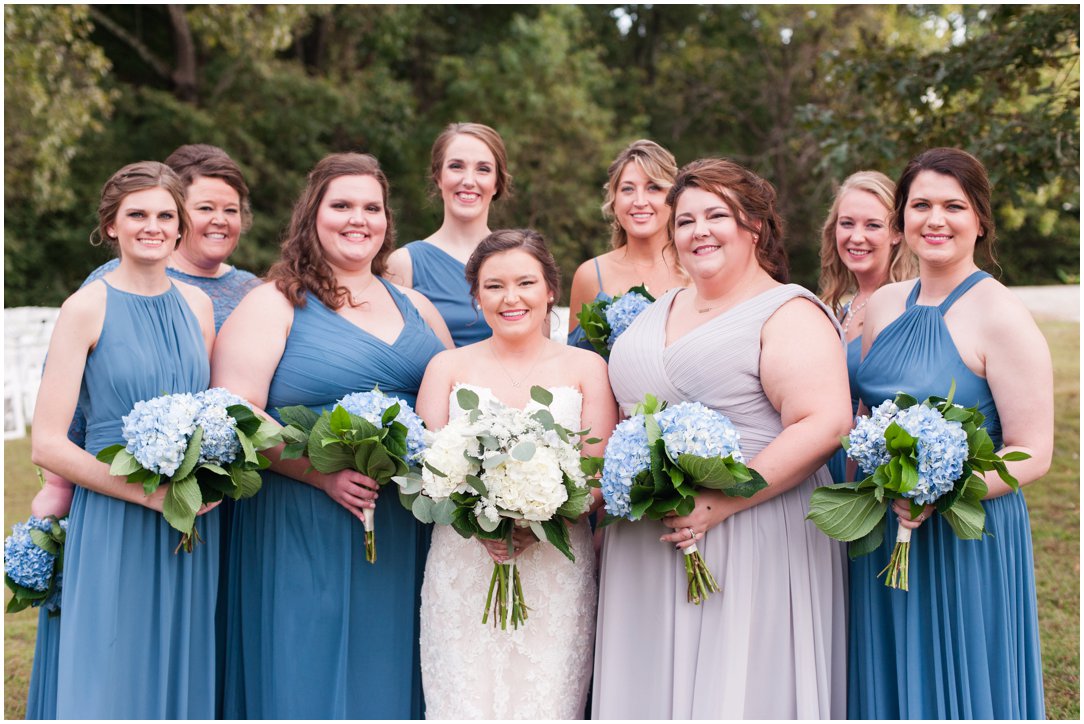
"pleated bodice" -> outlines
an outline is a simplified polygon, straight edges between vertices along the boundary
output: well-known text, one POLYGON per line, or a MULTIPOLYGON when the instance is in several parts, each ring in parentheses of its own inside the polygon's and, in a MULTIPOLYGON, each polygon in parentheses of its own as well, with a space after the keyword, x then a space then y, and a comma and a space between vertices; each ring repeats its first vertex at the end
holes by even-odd
POLYGON ((413 288, 428 298, 437 308, 448 327, 456 347, 462 347, 488 338, 493 333, 476 305, 465 277, 465 265, 436 246, 425 241, 415 241, 406 245, 412 264, 413 288))

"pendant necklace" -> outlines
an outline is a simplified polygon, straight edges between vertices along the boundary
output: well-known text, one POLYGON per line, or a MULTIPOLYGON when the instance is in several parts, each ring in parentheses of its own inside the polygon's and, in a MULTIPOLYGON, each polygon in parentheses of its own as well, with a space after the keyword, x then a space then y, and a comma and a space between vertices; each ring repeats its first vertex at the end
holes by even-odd
POLYGON ((534 362, 525 374, 517 380, 508 371, 491 345, 488 345, 490 352, 504 373, 510 381, 513 388, 518 388, 531 374, 543 356, 544 352, 537 355, 534 362))
POLYGON ((361 290, 354 292, 347 287, 347 291, 350 297, 352 305, 359 306, 362 302, 362 297, 372 285, 376 278, 374 274, 361 290))
POLYGON ((851 322, 857 317, 858 313, 865 309, 870 297, 869 297, 860 304, 855 306, 853 298, 841 326, 844 338, 846 338, 851 322))

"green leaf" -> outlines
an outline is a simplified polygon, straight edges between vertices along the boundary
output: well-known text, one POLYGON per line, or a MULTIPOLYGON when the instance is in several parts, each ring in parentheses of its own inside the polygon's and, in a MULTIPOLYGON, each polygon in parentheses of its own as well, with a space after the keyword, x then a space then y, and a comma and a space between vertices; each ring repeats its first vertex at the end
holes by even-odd
POLYGON ((913 460, 908 457, 900 457, 901 482, 897 492, 904 493, 913 490, 918 484, 919 478, 917 469, 913 460))
POLYGON ((309 459, 315 469, 323 473, 331 473, 346 469, 352 469, 354 464, 354 454, 352 449, 344 443, 335 443, 325 446, 320 443, 325 437, 332 437, 330 426, 330 414, 324 413, 316 422, 310 434, 307 449, 309 459))
POLYGON ((242 449, 244 459, 247 463, 254 464, 257 462, 257 455, 255 447, 250 438, 241 432, 237 437, 242 449))
POLYGON ((518 443, 510 452, 513 458, 522 462, 526 462, 531 460, 536 450, 536 445, 532 442, 525 440, 518 443))
POLYGON ((184 479, 190 476, 197 464, 203 435, 203 430, 201 426, 197 426, 191 436, 181 463, 172 476, 170 476, 171 480, 184 479))
POLYGON ((406 473, 407 469, 405 463, 388 455, 381 444, 373 440, 364 440, 359 444, 355 453, 354 468, 381 484, 386 484, 394 475, 406 473))
POLYGON ((573 484, 566 484, 566 489, 568 492, 568 497, 564 503, 558 508, 557 514, 566 518, 573 519, 577 518, 588 510, 590 506, 591 494, 589 488, 582 488, 573 484))
POLYGON ((235 465, 230 467, 230 477, 234 485, 234 491, 229 496, 235 499, 243 499, 252 497, 262 488, 262 478, 258 472, 251 470, 247 470, 235 465))
POLYGON ((37 529, 31 528, 29 531, 30 538, 35 545, 52 555, 57 555, 60 550, 58 545, 49 534, 37 529))
POLYGON ((353 428, 350 413, 340 405, 336 405, 328 417, 328 425, 332 436, 339 437, 353 428))
POLYGON ((231 405, 226 408, 227 414, 234 419, 236 429, 247 435, 252 435, 259 429, 262 419, 255 415, 250 408, 245 405, 239 404, 231 405))
POLYGON ((397 402, 395 402, 385 410, 381 417, 381 426, 388 426, 398 415, 401 410, 401 405, 397 402))
POLYGON ((456 505, 450 498, 447 498, 436 502, 432 507, 432 516, 435 524, 449 525, 453 522, 456 505))
POLYGON ((531 386, 530 393, 531 399, 540 404, 547 407, 553 403, 553 396, 551 392, 545 388, 537 385, 531 386))
POLYGON ((468 475, 464 478, 466 483, 481 496, 487 496, 488 492, 487 488, 482 480, 478 476, 468 475))
POLYGON ((433 500, 424 496, 419 496, 413 500, 411 510, 416 519, 423 523, 429 524, 434 522, 433 512, 434 504, 433 500))
POLYGON ((490 456, 484 459, 482 466, 484 470, 491 470, 498 467, 503 464, 512 457, 506 453, 501 453, 499 454, 490 456))
POLYGON ((886 514, 887 502, 878 503, 871 490, 855 490, 839 486, 825 486, 815 489, 810 498, 809 512, 806 518, 814 522, 820 530, 830 537, 842 541, 854 541, 868 534, 886 514))
POLYGON ((1031 458, 1031 455, 1022 451, 1011 451, 1001 456, 1001 459, 1006 462, 1013 462, 1026 460, 1031 458))
POLYGON ((393 476, 392 480, 397 484, 402 492, 406 494, 415 494, 420 492, 423 486, 423 481, 421 475, 415 470, 411 470, 406 474, 398 476, 393 476))
POLYGON ((119 450, 115 451, 109 470, 110 475, 123 476, 127 477, 143 469, 142 465, 125 449, 122 446, 119 450))
POLYGON ((125 446, 120 444, 116 444, 105 447, 96 454, 96 459, 102 462, 109 463, 111 464, 118 452, 125 449, 125 446))
POLYGON ((312 430, 320 416, 305 406, 301 405, 277 408, 276 411, 284 424, 288 426, 292 426, 303 432, 307 437, 309 432, 312 430))
POLYGON ((190 533, 194 526, 196 514, 202 504, 202 496, 197 482, 194 477, 189 476, 171 482, 163 502, 163 514, 168 523, 174 528, 182 533, 190 533))
POLYGON ((478 409, 479 405, 479 398, 477 394, 468 388, 460 387, 457 391, 456 396, 458 405, 462 410, 467 411, 478 409))
POLYGON ((661 439, 661 429, 652 414, 645 414, 645 427, 648 443, 650 445, 661 439))
POLYGON ((918 404, 917 399, 909 395, 899 391, 894 401, 895 405, 902 410, 918 404))
POLYGON ((562 519, 558 518, 542 522, 542 527, 546 535, 546 539, 571 561, 575 561, 575 557, 571 549, 569 541, 568 528, 562 519))
POLYGON ((941 513, 942 516, 960 539, 967 540, 980 539, 985 531, 985 512, 980 501, 968 499, 966 495, 960 499, 949 509, 941 513))
POLYGON ((878 549, 884 543, 884 534, 887 518, 882 516, 872 530, 865 535, 849 543, 847 548, 849 559, 854 560, 861 556, 868 554, 878 549))
POLYGON ((501 525, 501 519, 495 522, 491 520, 484 514, 478 516, 474 516, 476 523, 483 532, 490 533, 495 533, 501 525))

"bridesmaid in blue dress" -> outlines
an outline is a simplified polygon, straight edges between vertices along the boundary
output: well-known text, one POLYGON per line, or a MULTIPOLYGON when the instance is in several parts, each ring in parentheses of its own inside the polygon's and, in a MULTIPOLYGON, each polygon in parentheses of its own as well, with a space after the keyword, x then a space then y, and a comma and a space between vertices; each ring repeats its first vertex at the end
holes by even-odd
POLYGON ((93 457, 100 449, 122 441, 121 420, 136 402, 167 393, 205 390, 209 376, 208 354, 214 339, 212 303, 202 291, 166 277, 168 257, 190 223, 184 209, 183 185, 174 172, 158 162, 142 162, 123 167, 103 187, 97 231, 118 246, 121 261, 116 270, 75 293, 63 304, 53 334, 35 412, 32 457, 35 463, 77 484, 69 516, 56 679, 56 718, 211 718, 215 712, 214 617, 218 577, 218 511, 207 505, 196 524, 205 542, 191 554, 174 554, 180 536, 160 514, 168 485, 145 497, 141 487, 109 474, 108 466, 93 457), (85 450, 68 439, 67 430, 78 400, 88 419, 85 450))
MULTIPOLYGON (((960 541, 930 505, 913 521, 906 505, 896 504, 890 513, 883 547, 851 566, 848 716, 857 719, 1043 719, 1045 713, 1031 536, 1025 496, 1012 493, 996 474, 988 474, 985 500, 986 528, 994 536, 978 541, 960 541), (899 524, 912 529, 908 591, 889 589, 876 574, 887 564, 899 524)), ((957 404, 979 407, 998 452, 1023 451, 1032 457, 1007 466, 1022 486, 1034 482, 1049 469, 1053 443, 1052 364, 1045 340, 1024 305, 1005 287, 977 267, 973 254, 980 247, 991 261, 995 233, 988 180, 981 162, 961 150, 940 148, 924 152, 909 163, 896 186, 894 227, 919 259, 919 280, 888 285, 875 293, 868 306, 858 384, 862 404, 869 409, 902 390, 919 399, 944 394, 955 379, 957 404)))
POLYGON ((689 285, 689 279, 678 262, 676 252, 670 242, 668 227, 670 208, 666 201, 667 193, 673 185, 678 169, 673 155, 654 141, 637 140, 621 151, 609 167, 602 212, 611 225, 610 251, 581 263, 574 276, 571 287, 568 344, 593 351, 578 323, 577 316, 584 303, 608 299, 643 284, 656 298, 669 289, 689 285))
MULTIPOLYGON (((230 265, 225 262, 236 248, 241 234, 251 226, 252 218, 249 190, 240 168, 221 148, 206 144, 187 144, 178 147, 164 161, 180 178, 185 188, 185 208, 192 224, 172 254, 166 272, 169 277, 201 289, 212 300, 216 332, 249 290, 261 283, 251 272, 230 265)), ((34 664, 29 687, 27 719, 55 719, 56 675, 55 662, 59 644, 59 616, 39 616, 34 664)), ((40 518, 50 514, 60 517, 68 514, 74 489, 71 483, 48 471, 43 471, 46 483, 32 501, 31 511, 40 518)), ((227 497, 220 506, 220 567, 224 571, 227 560, 228 523, 233 501, 227 497)), ((220 578, 219 610, 216 614, 216 629, 219 642, 217 660, 220 668, 223 662, 224 606, 227 577, 220 578)), ((87 420, 78 406, 69 431, 69 438, 79 446, 84 446, 87 420)), ((86 286, 119 267, 120 259, 114 258, 91 272, 80 287, 86 286)))
MULTIPOLYGON (((865 309, 872 294, 884 284, 913 278, 916 272, 914 256, 889 225, 895 185, 891 179, 878 171, 860 171, 846 178, 837 191, 831 208, 822 230, 820 286, 820 296, 840 320, 846 346, 846 355, 852 402, 852 414, 858 414, 858 395, 855 376, 861 356, 861 340, 865 317, 865 309), (846 304, 841 303, 842 297, 849 294, 854 295, 846 304)), ((828 466, 834 482, 846 482, 846 452, 841 448, 829 460, 828 466)))
MULTIPOLYGON (((264 473, 261 492, 235 506, 230 548, 225 718, 360 719, 416 719, 421 713, 418 625, 420 578, 425 555, 423 527, 400 504, 393 489, 378 497, 376 482, 350 469, 327 475, 309 471, 309 459, 280 460, 277 450, 268 451, 273 467, 264 473), (376 565, 364 561, 364 508, 375 508, 381 555, 376 565)), ((213 360, 213 380, 276 416, 276 408, 299 404, 319 412, 350 392, 379 389, 413 403, 429 358, 452 344, 436 308, 417 292, 399 289, 379 276, 394 242, 387 181, 372 155, 334 154, 317 163, 294 210, 279 261, 270 269, 268 282, 249 294, 225 323, 213 360)))
POLYGON ((512 184, 503 138, 493 129, 483 124, 466 122, 449 124, 434 142, 431 153, 431 179, 443 203, 444 214, 442 226, 426 239, 412 242, 393 252, 388 260, 385 276, 394 283, 420 292, 436 306, 448 327, 457 348, 489 338, 492 332, 471 295, 465 275, 465 264, 478 245, 490 232, 488 221, 491 202, 510 196, 512 184))

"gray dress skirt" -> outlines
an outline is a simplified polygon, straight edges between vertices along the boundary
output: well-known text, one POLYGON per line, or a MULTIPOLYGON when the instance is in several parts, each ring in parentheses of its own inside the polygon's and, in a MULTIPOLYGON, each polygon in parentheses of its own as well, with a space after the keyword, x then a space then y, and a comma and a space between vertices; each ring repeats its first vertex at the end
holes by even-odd
MULTIPOLYGON (((844 718, 846 714, 845 552, 805 519, 812 490, 832 482, 827 469, 823 467, 792 490, 738 513, 709 530, 697 546, 722 589, 699 606, 687 602, 683 554, 658 538, 670 530, 657 521, 620 522, 605 529, 601 563, 592 714, 595 719, 745 719, 844 718)), ((665 325, 676 290, 671 290, 643 313, 616 342, 610 360, 610 379, 617 399, 626 414, 649 392, 668 402, 697 401, 728 416, 739 430, 744 457, 750 461, 782 431, 781 419, 762 389, 759 370, 761 328, 780 306, 798 296, 809 299, 833 317, 812 293, 797 285, 783 285, 749 299, 665 347, 665 325)))

